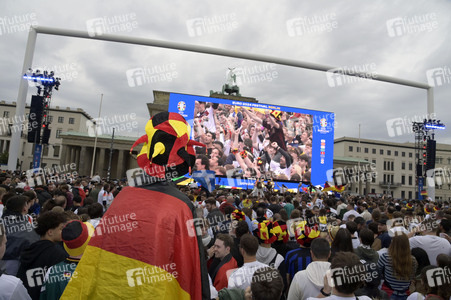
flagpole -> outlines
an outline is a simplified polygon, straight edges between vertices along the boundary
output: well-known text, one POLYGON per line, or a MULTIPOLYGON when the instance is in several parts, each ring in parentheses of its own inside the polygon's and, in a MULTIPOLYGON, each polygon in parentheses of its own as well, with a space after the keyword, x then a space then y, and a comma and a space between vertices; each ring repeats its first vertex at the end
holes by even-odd
MULTIPOLYGON (((358 147, 360 151, 359 153, 361 153, 362 149, 361 148, 361 124, 359 123, 358 140, 358 147)), ((358 185, 359 195, 361 195, 360 184, 360 159, 361 159, 359 154, 358 161, 358 175, 359 183, 358 185)))

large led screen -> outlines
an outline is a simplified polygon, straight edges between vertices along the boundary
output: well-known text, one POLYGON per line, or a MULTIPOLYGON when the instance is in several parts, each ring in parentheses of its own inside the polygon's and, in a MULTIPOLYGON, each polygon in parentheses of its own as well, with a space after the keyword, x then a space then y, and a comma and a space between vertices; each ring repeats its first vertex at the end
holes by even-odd
POLYGON ((196 147, 196 169, 200 170, 205 169, 216 171, 217 184, 245 188, 252 188, 256 179, 272 180, 280 187, 284 185, 288 188, 297 188, 301 181, 310 182, 314 185, 323 185, 327 180, 326 171, 333 168, 334 113, 268 104, 247 102, 175 93, 170 93, 169 112, 176 112, 182 115, 191 126, 191 139, 207 144, 206 148, 196 147))

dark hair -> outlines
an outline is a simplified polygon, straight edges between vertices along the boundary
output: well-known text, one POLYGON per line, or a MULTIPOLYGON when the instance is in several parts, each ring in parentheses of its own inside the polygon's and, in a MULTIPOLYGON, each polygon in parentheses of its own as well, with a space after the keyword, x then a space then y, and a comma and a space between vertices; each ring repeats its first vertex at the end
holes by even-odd
POLYGON ((103 213, 103 208, 102 204, 98 203, 91 204, 93 205, 88 206, 88 213, 91 219, 99 218, 102 217, 103 213))
POLYGON ((281 209, 279 212, 281 219, 286 222, 287 220, 288 222, 288 215, 286 210, 285 209, 281 209))
POLYGON ((247 255, 252 256, 256 255, 257 252, 259 247, 259 243, 257 238, 251 234, 249 233, 245 234, 240 238, 240 248, 242 248, 247 255))
POLYGON ((81 216, 81 215, 86 214, 88 214, 88 210, 89 206, 85 206, 83 207, 79 207, 77 210, 77 214, 81 216))
POLYGON ((334 282, 336 290, 341 293, 347 294, 351 294, 355 292, 364 282, 365 274, 363 265, 360 261, 360 258, 356 254, 348 252, 337 252, 331 262, 330 268, 332 272, 332 279, 334 282), (342 280, 337 280, 340 276, 342 280), (351 271, 353 272, 351 276, 351 271))
POLYGON ((40 236, 44 236, 47 232, 48 230, 57 228, 60 224, 67 222, 68 218, 66 214, 51 211, 47 211, 40 215, 37 219, 37 226, 35 229, 36 233, 40 235, 40 236))
POLYGON ((242 220, 237 223, 235 231, 236 236, 238 239, 242 236, 247 233, 249 233, 249 227, 246 221, 244 220, 242 220))
POLYGON ((66 203, 66 197, 62 195, 57 195, 59 196, 55 196, 55 198, 47 200, 43 205, 42 208, 42 212, 46 212, 50 211, 55 207, 57 206, 64 207, 66 203), (64 200, 58 199, 57 198, 60 197, 64 197, 64 200))
POLYGON ((360 217, 356 217, 354 220, 354 222, 358 225, 364 225, 365 223, 365 221, 363 217, 359 216, 360 217))
POLYGON ((431 265, 430 262, 427 252, 423 249, 418 247, 411 249, 411 255, 415 257, 418 263, 418 266, 416 271, 416 275, 419 275, 424 267, 431 265))
POLYGON ((374 234, 378 234, 378 224, 376 222, 372 222, 368 225, 368 229, 370 229, 374 234))
POLYGON ((440 224, 443 228, 446 231, 444 232, 449 232, 451 229, 451 221, 447 219, 441 219, 440 224))
POLYGON ((216 239, 218 239, 224 242, 224 246, 227 247, 229 247, 231 250, 234 245, 234 242, 232 237, 228 234, 219 233, 218 235, 217 233, 216 239))
POLYGON ((261 207, 259 207, 256 212, 258 218, 263 217, 264 217, 265 213, 265 209, 261 207))
POLYGON ((81 205, 82 200, 81 196, 77 195, 74 195, 73 200, 73 202, 78 203, 80 203, 81 205))
POLYGON ((224 149, 224 147, 223 143, 217 140, 213 141, 213 144, 217 144, 220 145, 221 149, 224 149))
POLYGON ((357 230, 357 225, 354 221, 350 221, 346 223, 346 228, 351 234, 351 235, 355 233, 357 230))
POLYGON ((94 199, 91 197, 86 197, 84 201, 83 202, 83 206, 88 206, 93 204, 94 203, 94 199))
POLYGON ((29 198, 28 202, 29 202, 37 198, 37 195, 32 191, 27 191, 22 194, 22 195, 27 197, 29 198))
POLYGON ((284 288, 284 284, 281 276, 278 270, 274 269, 275 268, 265 266, 256 270, 252 276, 251 289, 253 299, 260 300, 271 300, 280 298, 284 288))
POLYGON ((201 154, 197 156, 196 159, 200 159, 201 160, 201 164, 204 165, 206 170, 209 170, 209 160, 207 156, 203 154, 201 154))
POLYGON ((330 251, 330 247, 329 243, 326 239, 322 238, 317 238, 312 241, 312 242, 310 246, 311 251, 315 256, 318 259, 326 259, 329 257, 330 251))
POLYGON ((205 204, 209 204, 215 206, 216 208, 216 201, 213 197, 209 197, 205 202, 205 204))
POLYGON ((6 209, 8 209, 10 211, 20 214, 22 214, 22 212, 28 200, 28 197, 22 195, 18 195, 10 198, 9 199, 6 203, 6 209))
POLYGON ((331 245, 331 249, 337 252, 353 252, 352 239, 350 232, 346 229, 344 228, 340 228, 337 233, 331 245))
POLYGON ((359 232, 359 236, 363 245, 370 246, 374 243, 374 234, 372 230, 364 228, 359 232))
POLYGON ((235 207, 227 205, 227 206, 224 207, 224 215, 228 216, 229 215, 236 209, 235 207))
POLYGON ((374 222, 378 222, 381 218, 381 213, 379 209, 374 209, 371 215, 372 215, 372 218, 374 222))

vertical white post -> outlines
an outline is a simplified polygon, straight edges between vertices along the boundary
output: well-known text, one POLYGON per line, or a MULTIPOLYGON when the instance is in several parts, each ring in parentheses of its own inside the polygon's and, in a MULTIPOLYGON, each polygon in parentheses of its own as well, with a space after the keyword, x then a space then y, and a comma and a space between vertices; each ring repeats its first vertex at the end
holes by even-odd
MULTIPOLYGON (((19 80, 20 80, 18 96, 17 98, 16 113, 15 118, 13 123, 15 128, 23 128, 20 120, 23 120, 25 115, 25 107, 27 94, 28 84, 27 80, 23 79, 23 76, 32 65, 33 58, 36 42, 37 36, 37 32, 34 27, 30 27, 30 31, 28 37, 24 60, 23 68, 19 80)), ((21 131, 17 130, 13 130, 11 137, 11 141, 9 149, 8 170, 14 171, 17 167, 17 161, 19 152, 21 133, 21 131)))
POLYGON ((94 174, 93 174, 95 158, 96 156, 97 136, 97 123, 99 120, 101 115, 101 111, 103 98, 103 92, 101 95, 99 111, 98 118, 96 121, 96 123, 94 125, 95 137, 93 153, 91 169, 90 176, 92 178, 94 174))

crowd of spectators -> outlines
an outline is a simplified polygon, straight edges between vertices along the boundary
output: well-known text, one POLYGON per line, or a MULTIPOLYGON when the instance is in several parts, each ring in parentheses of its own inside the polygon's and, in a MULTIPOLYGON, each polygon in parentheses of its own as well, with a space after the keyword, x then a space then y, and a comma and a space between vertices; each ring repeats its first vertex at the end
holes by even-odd
MULTIPOLYGON (((204 247, 212 299, 346 299, 351 296, 360 299, 449 299, 451 295, 451 209, 448 202, 435 203, 429 200, 401 200, 388 197, 373 197, 342 195, 338 198, 327 193, 279 192, 262 184, 260 191, 218 188, 208 194, 202 189, 183 186, 178 187, 191 201, 202 221, 197 231, 204 247)), ((55 284, 50 280, 51 273, 41 282, 30 282, 30 270, 66 269, 72 275, 84 249, 74 249, 72 240, 84 231, 94 230, 116 195, 127 185, 126 181, 106 181, 99 178, 76 178, 65 183, 51 182, 38 186, 30 186, 30 181, 24 176, 5 173, 0 176, 0 255, 1 259, 0 299, 59 299, 67 283, 55 284)))
POLYGON ((303 180, 310 181, 311 168, 313 119, 311 115, 270 110, 244 108, 239 106, 213 103, 195 102, 193 134, 194 139, 205 144, 206 148, 197 148, 196 163, 196 170, 213 170, 218 175, 233 177, 258 178, 299 181, 303 180))

